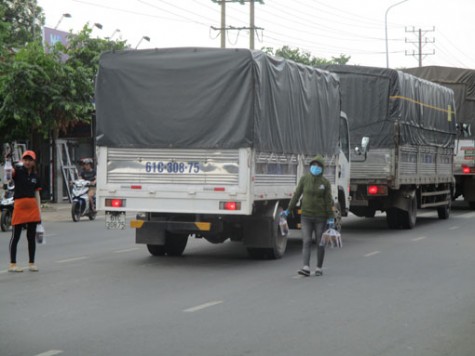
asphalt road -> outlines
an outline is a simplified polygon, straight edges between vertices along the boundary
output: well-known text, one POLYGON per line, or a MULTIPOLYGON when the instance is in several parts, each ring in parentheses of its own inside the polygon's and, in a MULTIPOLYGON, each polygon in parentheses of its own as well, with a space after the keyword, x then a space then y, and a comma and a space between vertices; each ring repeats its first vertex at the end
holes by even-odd
MULTIPOLYGON (((134 244, 133 230, 105 231, 103 215, 93 222, 83 220, 74 224, 67 214, 45 219, 46 244, 37 247, 37 260, 40 272, 7 273, 9 233, 0 233, 0 356, 107 355, 332 355, 475 355, 475 212, 459 207, 448 220, 438 220, 434 211, 420 211, 416 228, 412 230, 387 230, 384 215, 371 219, 351 217, 344 220, 343 249, 328 249, 322 277, 301 278, 295 273, 301 266, 301 240, 296 237, 290 238, 285 258, 273 261, 250 260, 241 244, 229 242, 215 246, 203 240, 190 240, 183 258, 151 257, 143 246, 134 244)), ((19 246, 19 264, 25 266, 27 261, 27 241, 23 236, 19 246)), ((316 262, 312 254, 312 268, 316 262)))

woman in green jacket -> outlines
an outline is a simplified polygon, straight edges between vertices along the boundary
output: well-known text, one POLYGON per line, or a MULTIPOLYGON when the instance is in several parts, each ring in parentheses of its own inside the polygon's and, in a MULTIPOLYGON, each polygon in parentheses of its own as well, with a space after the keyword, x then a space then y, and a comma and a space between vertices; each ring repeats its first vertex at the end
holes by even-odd
POLYGON ((303 266, 297 273, 304 276, 310 276, 310 262, 312 238, 313 231, 315 233, 317 248, 317 267, 315 271, 316 276, 322 276, 322 268, 325 252, 325 247, 320 245, 321 238, 327 223, 332 227, 334 223, 333 202, 331 192, 331 186, 328 180, 323 177, 324 163, 324 158, 320 156, 315 156, 310 163, 309 173, 302 176, 287 209, 282 213, 287 217, 294 208, 302 196, 301 211, 302 209, 301 221, 303 245, 303 266))

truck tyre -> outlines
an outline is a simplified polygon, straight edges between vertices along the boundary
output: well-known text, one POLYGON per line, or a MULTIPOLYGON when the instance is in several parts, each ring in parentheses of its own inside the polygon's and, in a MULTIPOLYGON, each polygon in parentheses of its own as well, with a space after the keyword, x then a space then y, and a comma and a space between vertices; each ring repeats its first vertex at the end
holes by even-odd
POLYGON ((274 219, 272 232, 271 237, 272 243, 272 247, 267 250, 267 254, 270 259, 278 259, 282 258, 285 253, 286 249, 287 241, 287 235, 281 235, 279 224, 280 216, 284 208, 279 207, 276 215, 274 219))
POLYGON ((474 210, 475 210, 475 201, 469 201, 469 207, 474 210))
POLYGON ((164 245, 153 245, 147 244, 147 248, 151 255, 154 256, 164 256, 166 252, 165 247, 164 245))
POLYGON ((444 219, 444 220, 449 218, 451 209, 451 204, 450 201, 447 205, 440 207, 437 208, 437 211, 439 219, 444 219))
POLYGON ((415 194, 411 199, 409 203, 409 209, 408 211, 400 210, 402 221, 402 228, 407 229, 412 229, 415 227, 417 218, 417 200, 415 194))
POLYGON ((397 229, 400 227, 399 220, 399 209, 395 208, 391 208, 386 211, 386 216, 387 224, 390 229, 397 229))
POLYGON ((181 256, 187 244, 188 238, 188 234, 177 234, 171 233, 167 231, 165 234, 166 234, 166 239, 164 247, 167 255, 170 256, 181 256))
POLYGON ((247 251, 250 257, 254 259, 265 259, 266 257, 266 249, 260 248, 247 248, 247 251))
MULTIPOLYGON (((274 218, 273 216, 272 227, 269 238, 271 242, 271 247, 262 248, 248 247, 247 250, 251 258, 260 259, 280 259, 285 253, 286 248, 287 244, 287 235, 283 236, 280 231, 279 224, 280 215, 283 210, 280 206, 274 218)), ((268 217, 265 217, 261 219, 268 219, 268 217)), ((263 224, 267 223, 264 220, 263 224)))

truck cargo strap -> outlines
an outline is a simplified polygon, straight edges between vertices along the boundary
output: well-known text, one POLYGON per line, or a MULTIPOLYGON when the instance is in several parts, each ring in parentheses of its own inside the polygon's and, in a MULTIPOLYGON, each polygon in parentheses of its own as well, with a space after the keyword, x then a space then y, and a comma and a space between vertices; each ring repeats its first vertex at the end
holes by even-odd
POLYGON ((140 229, 148 225, 153 225, 156 229, 169 231, 176 233, 189 233, 205 231, 211 231, 212 224, 208 222, 189 222, 167 221, 156 221, 134 220, 130 220, 130 227, 133 228, 140 229))

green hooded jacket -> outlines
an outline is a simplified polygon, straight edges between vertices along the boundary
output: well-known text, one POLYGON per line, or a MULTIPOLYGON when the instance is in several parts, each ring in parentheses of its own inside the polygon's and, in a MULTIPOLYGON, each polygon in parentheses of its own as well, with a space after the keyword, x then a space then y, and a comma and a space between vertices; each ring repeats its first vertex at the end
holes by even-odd
MULTIPOLYGON (((329 181, 323 177, 323 170, 321 175, 315 176, 310 173, 305 174, 300 180, 287 209, 292 211, 301 197, 303 196, 302 201, 302 216, 325 218, 323 219, 333 218, 334 214, 332 209, 333 201, 331 194, 331 186, 329 181)), ((310 163, 317 162, 324 170, 324 158, 321 156, 314 157, 310 163)))

